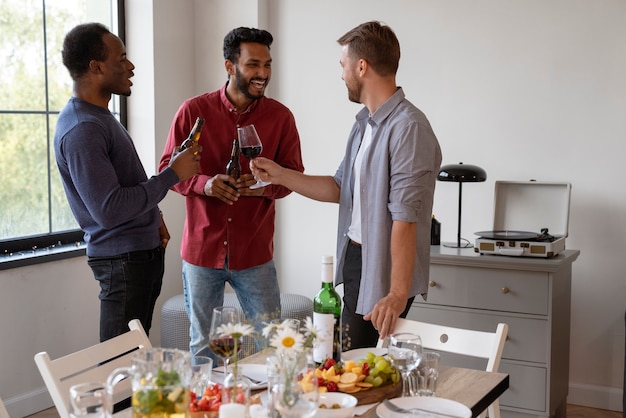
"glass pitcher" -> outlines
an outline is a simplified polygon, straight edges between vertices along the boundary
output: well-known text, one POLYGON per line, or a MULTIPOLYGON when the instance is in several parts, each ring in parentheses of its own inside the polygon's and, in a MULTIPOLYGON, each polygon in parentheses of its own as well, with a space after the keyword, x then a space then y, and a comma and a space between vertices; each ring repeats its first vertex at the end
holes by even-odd
POLYGON ((189 385, 191 370, 190 362, 191 353, 175 349, 150 348, 136 352, 131 359, 131 367, 124 367, 118 368, 112 372, 107 381, 107 390, 112 397, 114 385, 126 378, 130 378, 132 387, 132 418, 189 418, 189 385))

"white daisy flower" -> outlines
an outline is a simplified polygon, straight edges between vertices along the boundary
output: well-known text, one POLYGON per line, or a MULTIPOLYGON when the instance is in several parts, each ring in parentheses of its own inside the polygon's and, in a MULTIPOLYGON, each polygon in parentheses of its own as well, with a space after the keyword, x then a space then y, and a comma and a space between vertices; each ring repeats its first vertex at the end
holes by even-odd
POLYGON ((311 335, 315 338, 317 337, 320 332, 320 330, 316 327, 311 318, 312 317, 306 317, 305 321, 304 322, 304 332, 306 336, 311 335))
POLYGON ((305 346, 310 346, 314 345, 316 346, 323 341, 323 337, 321 335, 319 328, 315 326, 311 318, 307 317, 304 322, 304 334, 306 337, 305 346))
POLYGON ((238 323, 235 324, 229 323, 220 326, 217 330, 217 332, 221 337, 225 337, 230 336, 234 338, 239 338, 250 335, 254 332, 254 328, 251 325, 238 323))
POLYGON ((291 328, 288 327, 283 329, 279 328, 270 340, 270 345, 276 348, 278 354, 283 354, 292 357, 299 353, 303 349, 304 336, 291 328))
POLYGON ((278 329, 279 325, 274 322, 268 322, 270 323, 266 323, 265 327, 262 330, 262 334, 265 339, 268 339, 273 332, 277 329, 278 329))

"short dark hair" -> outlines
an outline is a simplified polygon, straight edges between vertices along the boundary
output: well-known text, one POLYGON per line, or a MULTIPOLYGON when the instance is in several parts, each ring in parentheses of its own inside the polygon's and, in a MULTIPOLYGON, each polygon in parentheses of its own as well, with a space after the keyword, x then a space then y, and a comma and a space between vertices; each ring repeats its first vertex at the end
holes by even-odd
POLYGON ((264 45, 269 49, 273 41, 273 37, 267 30, 243 27, 239 27, 229 32, 224 38, 223 49, 224 58, 233 62, 233 63, 237 63, 240 53, 240 44, 249 42, 256 43, 260 43, 264 45))
POLYGON ((376 21, 371 21, 360 25, 349 31, 336 41, 342 46, 349 45, 349 56, 355 60, 364 59, 369 63, 376 73, 382 76, 395 75, 398 69, 400 56, 400 47, 399 42, 393 30, 388 26, 376 21))
POLYGON ((105 61, 109 52, 103 40, 104 35, 111 33, 105 25, 98 23, 87 23, 76 26, 68 32, 63 42, 62 57, 63 63, 68 70, 73 80, 75 80, 87 72, 91 60, 105 61))

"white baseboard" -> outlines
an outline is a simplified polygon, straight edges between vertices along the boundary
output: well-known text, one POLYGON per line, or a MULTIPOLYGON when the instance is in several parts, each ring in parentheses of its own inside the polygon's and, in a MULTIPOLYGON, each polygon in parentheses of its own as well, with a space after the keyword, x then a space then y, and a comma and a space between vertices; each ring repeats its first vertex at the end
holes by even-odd
POLYGON ((570 382, 567 403, 570 404, 608 410, 623 412, 623 389, 611 387, 573 383, 570 382))
POLYGON ((24 417, 41 411, 50 408, 54 405, 46 387, 45 386, 30 392, 24 393, 18 396, 3 399, 4 402, 10 417, 24 417))

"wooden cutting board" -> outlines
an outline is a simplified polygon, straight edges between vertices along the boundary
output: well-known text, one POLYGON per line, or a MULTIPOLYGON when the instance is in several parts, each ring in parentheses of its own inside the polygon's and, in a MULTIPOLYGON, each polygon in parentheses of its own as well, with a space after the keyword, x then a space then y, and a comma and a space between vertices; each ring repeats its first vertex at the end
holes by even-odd
POLYGON ((357 399, 359 405, 363 405, 378 402, 380 402, 385 399, 389 399, 401 396, 402 390, 402 386, 401 382, 397 382, 399 383, 385 385, 377 388, 371 388, 367 390, 354 393, 350 393, 357 399))

